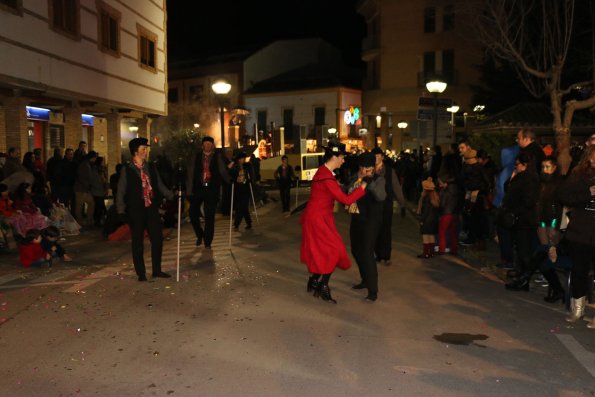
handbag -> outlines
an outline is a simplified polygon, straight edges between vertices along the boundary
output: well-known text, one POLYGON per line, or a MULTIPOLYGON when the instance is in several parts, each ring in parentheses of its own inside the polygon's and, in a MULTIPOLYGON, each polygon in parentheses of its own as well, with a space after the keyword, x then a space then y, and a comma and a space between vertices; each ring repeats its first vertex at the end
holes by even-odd
POLYGON ((517 215, 505 208, 501 207, 502 208, 498 208, 495 219, 497 225, 507 229, 511 229, 515 226, 518 219, 517 215))

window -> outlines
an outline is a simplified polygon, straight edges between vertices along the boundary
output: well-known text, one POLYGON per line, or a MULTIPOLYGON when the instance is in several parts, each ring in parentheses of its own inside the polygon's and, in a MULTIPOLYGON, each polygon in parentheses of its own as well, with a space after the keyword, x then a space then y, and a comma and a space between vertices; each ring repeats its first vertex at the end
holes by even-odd
POLYGON ((168 102, 171 103, 177 103, 178 101, 178 89, 176 88, 169 88, 168 93, 168 102))
POLYGON ((448 5, 444 7, 443 20, 443 31, 450 31, 454 30, 455 18, 454 10, 454 6, 452 5, 448 5))
POLYGON ((315 126, 318 126, 325 125, 325 107, 316 107, 314 110, 314 122, 315 126))
POLYGON ((436 56, 435 52, 425 52, 424 55, 423 68, 424 74, 424 78, 426 79, 435 77, 436 69, 436 56))
POLYGON ((14 13, 18 15, 22 15, 22 0, 0 0, 0 10, 5 10, 14 13))
POLYGON ((57 147, 64 148, 64 126, 60 125, 50 125, 49 130, 49 148, 53 148, 57 147))
POLYGON ((50 27, 54 30, 75 39, 80 39, 79 0, 49 0, 49 15, 50 27))
POLYGON ((139 65, 143 68, 157 73, 156 61, 157 39, 157 35, 151 32, 145 28, 137 24, 138 41, 139 49, 138 48, 139 56, 139 65))
POLYGON ((283 112, 283 119, 284 133, 285 141, 287 142, 291 140, 292 140, 293 134, 293 109, 284 109, 283 112))
POLYGON ((97 1, 98 17, 98 41, 99 49, 117 56, 120 56, 120 35, 119 31, 121 16, 120 12, 100 1, 97 1))
POLYGON ((201 102, 203 99, 203 94, 204 90, 203 85, 193 85, 189 87, 189 101, 192 102, 201 102))
POLYGON ((432 33, 436 31, 436 12, 435 8, 431 7, 429 7, 424 9, 424 32, 427 33, 432 33))
POLYGON ((444 50, 442 53, 442 65, 443 77, 448 84, 455 84, 455 77, 454 50, 444 50))

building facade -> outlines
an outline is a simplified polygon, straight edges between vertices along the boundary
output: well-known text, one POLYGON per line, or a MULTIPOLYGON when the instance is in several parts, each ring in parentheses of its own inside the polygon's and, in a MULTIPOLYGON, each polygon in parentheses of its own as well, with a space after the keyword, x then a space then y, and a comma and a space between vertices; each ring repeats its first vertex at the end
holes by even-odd
POLYGON ((76 148, 81 139, 87 141, 89 150, 95 150, 105 158, 111 172, 121 160, 122 150, 130 139, 137 136, 150 137, 152 119, 167 114, 167 85, 166 4, 164 0, 141 1, 93 0, 14 0, 0 2, 0 109, 0 152, 14 146, 22 153, 41 147, 45 158, 50 157, 53 147, 76 148))
POLYGON ((368 65, 363 87, 364 128, 376 130, 383 142, 392 134, 392 148, 429 146, 432 140, 434 110, 432 105, 433 97, 425 87, 427 81, 438 77, 448 84, 446 89, 440 96, 437 127, 438 144, 453 141, 453 126, 448 122, 455 118, 445 110, 447 103, 454 103, 460 107, 458 115, 473 112, 471 84, 477 83, 480 76, 476 66, 482 63, 482 47, 475 39, 468 22, 472 16, 465 12, 463 0, 363 0, 358 3, 358 12, 366 19, 367 35, 362 44, 362 58, 368 65), (407 121, 407 129, 400 131, 395 131, 398 121, 407 121), (380 125, 376 126, 376 116, 380 116, 380 125))

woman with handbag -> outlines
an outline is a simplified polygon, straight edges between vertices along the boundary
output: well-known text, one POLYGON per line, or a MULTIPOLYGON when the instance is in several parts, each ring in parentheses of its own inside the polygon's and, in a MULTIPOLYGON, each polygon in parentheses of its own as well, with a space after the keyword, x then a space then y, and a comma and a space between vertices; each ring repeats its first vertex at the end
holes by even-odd
POLYGON ((537 260, 533 255, 537 241, 536 231, 538 222, 537 217, 536 205, 539 195, 539 177, 530 165, 532 160, 531 155, 526 152, 520 152, 515 162, 515 168, 505 190, 501 214, 507 214, 503 218, 507 218, 514 224, 506 226, 511 226, 517 261, 515 265, 518 276, 512 281, 504 286, 510 290, 523 290, 528 291, 531 276, 542 260, 537 260))

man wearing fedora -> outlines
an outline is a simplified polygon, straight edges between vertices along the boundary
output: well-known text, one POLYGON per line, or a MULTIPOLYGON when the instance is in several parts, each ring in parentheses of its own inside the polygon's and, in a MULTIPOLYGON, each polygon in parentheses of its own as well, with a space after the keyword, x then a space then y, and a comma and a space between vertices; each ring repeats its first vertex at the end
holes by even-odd
MULTIPOLYGON (((214 139, 209 136, 205 136, 202 140, 202 150, 198 152, 194 152, 187 167, 187 181, 186 185, 190 206, 189 214, 197 240, 195 245, 199 246, 204 242, 205 248, 210 249, 214 234, 215 214, 220 196, 221 183, 224 181, 230 184, 230 179, 228 170, 220 153, 215 152, 214 139), (201 204, 203 206, 205 225, 203 230, 200 219, 201 204)), ((233 162, 229 162, 229 168, 233 167, 233 162)))
POLYGON ((161 266, 163 239, 161 218, 158 210, 163 198, 173 199, 173 193, 163 184, 155 167, 147 162, 149 147, 147 138, 134 138, 129 143, 132 160, 122 167, 118 184, 116 202, 117 213, 122 217, 126 217, 131 233, 133 262, 139 281, 147 281, 145 264, 143 259, 144 249, 144 233, 146 229, 151 243, 152 277, 169 278, 169 274, 162 271, 161 266))
POLYGON ((358 155, 358 163, 359 169, 355 179, 350 186, 350 191, 358 187, 362 181, 368 181, 366 188, 367 194, 360 198, 355 203, 348 207, 348 211, 351 215, 350 233, 351 251, 357 263, 361 279, 361 282, 351 287, 356 290, 366 288, 368 293, 365 299, 369 301, 376 301, 378 291, 378 272, 374 254, 374 250, 380 229, 383 212, 383 208, 387 193, 385 187, 386 183, 384 177, 375 173, 376 154, 369 152, 358 155))

